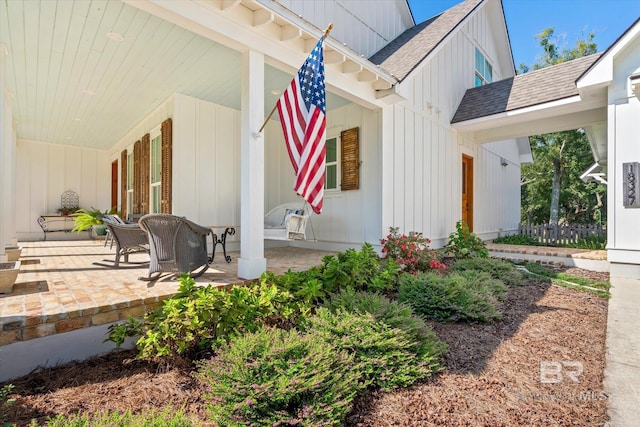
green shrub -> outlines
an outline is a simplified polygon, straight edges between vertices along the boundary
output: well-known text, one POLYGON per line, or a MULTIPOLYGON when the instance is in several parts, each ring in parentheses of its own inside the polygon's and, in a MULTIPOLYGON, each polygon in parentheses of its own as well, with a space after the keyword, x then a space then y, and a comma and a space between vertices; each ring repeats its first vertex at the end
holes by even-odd
POLYGON ((382 389, 386 391, 396 388, 409 386, 419 379, 427 378, 441 369, 439 363, 442 347, 437 345, 433 336, 429 342, 418 340, 412 332, 392 327, 376 319, 373 315, 368 313, 360 314, 339 309, 335 313, 325 308, 320 308, 315 315, 306 319, 306 329, 308 334, 322 339, 332 347, 353 355, 357 366, 361 366, 364 385, 382 389))
POLYGON ((403 275, 400 280, 399 289, 399 301, 404 302, 412 306, 415 312, 420 315, 437 320, 450 321, 464 320, 469 321, 488 321, 501 318, 501 314, 498 310, 500 303, 504 298, 507 289, 503 282, 492 278, 488 273, 469 270, 442 276, 432 273, 422 273, 415 276, 411 275, 403 275))
POLYGON ((314 303, 325 296, 329 292, 334 291, 335 285, 327 285, 323 279, 320 267, 313 267, 308 270, 297 272, 290 270, 281 275, 276 275, 271 272, 264 272, 261 278, 262 281, 270 284, 274 284, 280 289, 288 292, 307 303, 314 303))
POLYGON ((302 334, 295 330, 286 331, 278 329, 265 328, 259 332, 247 334, 233 338, 228 346, 207 362, 199 364, 199 377, 209 385, 210 390, 205 397, 208 401, 207 408, 211 418, 222 426, 242 426, 246 425, 263 426, 302 425, 309 426, 339 426, 350 409, 354 398, 363 387, 361 366, 354 361, 354 356, 326 344, 324 340, 311 334, 302 334))
POLYGON ((322 306, 334 312, 344 311, 361 314, 371 314, 376 320, 394 328, 400 329, 406 332, 419 343, 418 354, 427 354, 438 356, 444 353, 447 347, 445 343, 440 342, 430 326, 421 318, 414 315, 412 308, 408 305, 388 298, 380 294, 361 291, 357 292, 352 289, 346 289, 331 295, 322 306))
POLYGON ((458 271, 456 272, 471 270, 483 271, 490 274, 492 278, 501 280, 508 285, 522 285, 523 281, 523 276, 521 272, 517 270, 511 262, 493 258, 470 258, 468 259, 457 259, 451 266, 451 271, 458 271))
MULTIPOLYGON (((196 426, 199 424, 194 422, 181 410, 175 411, 172 407, 168 407, 160 411, 154 410, 144 412, 140 414, 133 414, 129 411, 122 413, 105 411, 91 415, 85 414, 80 414, 68 416, 59 415, 54 418, 49 418, 42 426, 53 427, 111 427, 115 426, 138 427, 183 427, 196 426)), ((38 427, 37 422, 33 421, 28 427, 38 427)))
POLYGON ((467 223, 463 221, 458 221, 456 224, 456 231, 449 235, 449 240, 445 248, 445 252, 458 258, 477 257, 488 257, 488 251, 483 241, 474 233, 470 231, 467 223))
POLYGON ((381 239, 381 244, 383 245, 382 252, 386 254, 389 258, 397 263, 405 272, 412 273, 419 271, 426 271, 429 269, 439 269, 446 268, 445 264, 440 263, 436 251, 429 249, 430 239, 423 237, 422 233, 418 232, 411 232, 407 235, 400 235, 398 227, 389 227, 389 233, 385 238, 381 239))
POLYGON ((592 236, 578 239, 576 243, 572 243, 563 246, 570 248, 573 248, 595 250, 605 250, 606 248, 607 240, 605 236, 592 236))
POLYGON ((493 243, 501 244, 524 245, 532 246, 536 246, 540 245, 539 241, 533 237, 522 235, 513 234, 511 235, 507 235, 499 237, 493 240, 493 243))
POLYGON ((295 299, 291 294, 263 281, 259 284, 247 286, 235 286, 227 290, 211 286, 196 286, 195 281, 188 275, 181 276, 178 294, 164 301, 162 306, 145 316, 145 331, 138 341, 139 357, 144 358, 159 356, 181 356, 193 357, 203 350, 208 350, 219 345, 238 333, 255 331, 265 324, 289 325, 295 323, 299 316, 309 311, 309 306, 295 299))
POLYGON ((124 323, 110 325, 108 329, 108 338, 102 342, 113 341, 118 349, 124 342, 127 337, 132 337, 144 334, 144 322, 135 317, 131 317, 124 323))
POLYGON ((357 290, 365 290, 382 291, 394 288, 397 280, 399 269, 398 264, 391 260, 383 264, 370 243, 365 243, 359 251, 352 249, 333 255, 323 256, 322 277, 327 289, 336 290, 343 287, 352 287, 357 290))

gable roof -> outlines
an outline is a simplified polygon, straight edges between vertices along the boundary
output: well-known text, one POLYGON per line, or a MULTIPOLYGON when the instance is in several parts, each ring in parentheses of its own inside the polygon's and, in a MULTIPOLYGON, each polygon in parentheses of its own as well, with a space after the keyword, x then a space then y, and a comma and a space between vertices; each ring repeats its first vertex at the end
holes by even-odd
POLYGON ((582 73, 577 80, 576 84, 579 88, 596 83, 601 83, 601 80, 610 81, 613 77, 613 58, 627 45, 640 34, 640 17, 635 20, 633 24, 628 28, 604 51, 598 60, 582 73))
POLYGON ((579 95, 576 85, 576 80, 599 59, 602 53, 598 53, 544 68, 489 84, 473 88, 467 90, 451 122, 455 123, 528 107, 579 95))
POLYGON ((480 5, 485 0, 467 0, 430 19, 407 30, 379 51, 368 59, 401 81, 427 57, 456 27, 480 5))

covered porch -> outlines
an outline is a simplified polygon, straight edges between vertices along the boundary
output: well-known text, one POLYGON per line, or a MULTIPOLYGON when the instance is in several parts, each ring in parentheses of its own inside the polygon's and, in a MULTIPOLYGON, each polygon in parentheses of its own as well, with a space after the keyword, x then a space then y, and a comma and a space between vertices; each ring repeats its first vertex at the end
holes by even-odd
MULTIPOLYGON (((203 225, 232 225, 238 228, 236 275, 250 280, 259 276, 269 265, 265 252, 264 213, 283 202, 303 201, 292 191, 293 177, 276 114, 263 132, 259 132, 263 121, 321 34, 326 23, 313 23, 270 1, 245 0, 204 2, 152 2, 126 1, 92 2, 46 1, 3 5, 0 47, 0 147, 2 178, 0 182, 0 262, 5 246, 42 238, 37 217, 56 212, 62 192, 74 189, 79 195, 80 207, 106 209, 116 205, 119 210, 140 214, 159 210, 181 216, 203 225), (149 196, 139 198, 129 181, 137 181, 137 172, 128 171, 126 157, 135 154, 137 142, 152 141, 164 133, 160 128, 170 118, 172 122, 171 172, 163 170, 162 183, 151 178, 149 196), (50 24, 25 27, 18 23, 39 22, 40 13, 55 17, 50 24), (47 58, 51 65, 45 68, 37 58, 47 58), (34 40, 16 36, 27 31, 34 40), (171 175, 171 184, 164 188, 165 176, 171 175)), ((361 179, 370 183, 361 192, 327 194, 324 215, 312 217, 317 241, 296 243, 309 248, 335 250, 359 245, 365 241, 377 242, 384 233, 380 176, 383 110, 387 104, 378 90, 389 90, 397 80, 343 44, 329 38, 325 46, 328 138, 346 130, 359 127, 361 146, 361 179)))

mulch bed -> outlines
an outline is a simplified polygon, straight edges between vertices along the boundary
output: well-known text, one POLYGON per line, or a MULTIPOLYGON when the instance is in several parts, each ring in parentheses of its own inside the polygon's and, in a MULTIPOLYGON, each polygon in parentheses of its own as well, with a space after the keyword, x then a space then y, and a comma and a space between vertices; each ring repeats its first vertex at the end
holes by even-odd
MULTIPOLYGON (((530 282, 524 286, 511 288, 503 308, 504 319, 487 324, 432 323, 439 338, 450 345, 444 363, 446 369, 425 383, 390 393, 375 391, 358 399, 347 419, 347 426, 492 426, 603 425, 607 420, 606 411, 607 397, 603 389, 607 300, 591 294, 544 283, 530 282), (541 363, 545 364, 546 374, 541 376, 541 363), (579 376, 576 361, 583 369, 579 376)), ((183 409, 207 425, 202 392, 204 388, 188 366, 166 366, 135 360, 135 352, 125 351, 57 368, 44 370, 13 381, 16 404, 8 411, 6 421, 23 427, 33 419, 43 421, 48 416, 105 410, 138 410, 160 408, 170 404, 183 409)), ((608 274, 565 268, 566 273, 586 276, 599 280, 608 280, 608 274)))

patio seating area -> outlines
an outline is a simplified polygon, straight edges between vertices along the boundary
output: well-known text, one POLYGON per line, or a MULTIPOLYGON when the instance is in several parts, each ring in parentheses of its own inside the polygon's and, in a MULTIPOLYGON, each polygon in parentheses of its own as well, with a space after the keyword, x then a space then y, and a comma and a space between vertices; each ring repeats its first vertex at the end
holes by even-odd
MULTIPOLYGON (((141 316, 144 312, 161 304, 162 300, 176 293, 178 285, 174 275, 164 275, 152 283, 139 280, 139 276, 147 276, 149 269, 149 255, 145 253, 134 253, 129 255, 130 264, 121 263, 119 268, 114 268, 113 261, 116 249, 105 246, 102 240, 56 241, 22 242, 21 269, 12 294, 0 295, 0 346, 124 320, 131 316, 141 316)), ((265 249, 268 270, 280 275, 288 269, 302 270, 318 264, 328 252, 288 247, 265 249)), ((238 252, 229 252, 232 259, 229 264, 221 257, 217 258, 204 274, 195 279, 197 283, 227 286, 245 282, 236 276, 238 252)))

